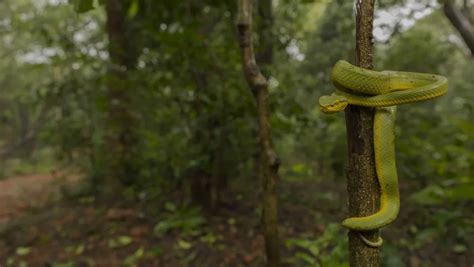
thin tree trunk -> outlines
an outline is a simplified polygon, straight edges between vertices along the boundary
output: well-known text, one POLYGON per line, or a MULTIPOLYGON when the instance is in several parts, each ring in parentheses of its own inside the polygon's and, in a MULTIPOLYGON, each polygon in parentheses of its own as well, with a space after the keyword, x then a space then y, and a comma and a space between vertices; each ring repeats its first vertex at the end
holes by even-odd
MULTIPOLYGON (((202 149, 203 154, 209 153, 209 163, 212 170, 206 178, 209 178, 205 182, 206 186, 202 187, 203 181, 197 182, 192 184, 201 188, 192 188, 190 192, 195 192, 193 199, 196 203, 200 203, 204 209, 213 213, 217 213, 221 202, 222 191, 226 189, 226 185, 225 180, 227 176, 226 159, 226 141, 225 126, 220 120, 217 114, 205 112, 205 104, 201 98, 198 98, 194 107, 197 113, 208 114, 208 117, 204 127, 195 133, 194 138, 196 143, 205 139, 204 143, 211 143, 215 142, 218 144, 211 149, 208 147, 202 149), (198 195, 195 193, 201 191, 198 195)), ((208 73, 199 70, 191 71, 196 87, 200 93, 204 94, 210 92, 210 87, 208 73)), ((201 33, 204 37, 208 35, 212 28, 209 26, 203 29, 201 33)))
MULTIPOLYGON (((260 157, 262 166, 261 169, 263 192, 263 214, 264 230, 266 242, 267 266, 280 266, 280 260, 279 242, 278 231, 278 206, 277 189, 279 177, 278 172, 279 162, 273 148, 271 131, 269 105, 267 102, 268 96, 268 86, 264 90, 260 90, 257 94, 257 100, 260 130, 261 151, 268 151, 261 153, 260 157)), ((257 55, 257 65, 261 67, 263 76, 268 77, 270 72, 269 68, 273 62, 273 36, 272 29, 273 25, 272 0, 258 0, 257 10, 260 18, 257 30, 259 38, 259 49, 257 55)))
MULTIPOLYGON (((267 259, 266 260, 268 267, 275 267, 280 266, 280 258, 278 228, 278 214, 277 187, 279 179, 278 172, 280 162, 273 148, 270 121, 270 116, 268 98, 268 80, 262 73, 256 63, 252 40, 252 10, 253 0, 239 0, 239 11, 238 24, 239 42, 241 50, 243 69, 249 87, 256 99, 259 127, 261 163, 260 167, 262 176, 263 190, 263 215, 262 219, 267 259)), ((271 10, 264 13, 270 15, 262 18, 264 23, 260 29, 266 33, 259 33, 262 38, 271 31, 271 10)), ((271 2, 262 0, 262 9, 271 9, 271 2)), ((264 51, 271 48, 271 42, 263 50, 262 55, 270 55, 270 63, 271 61, 271 51, 264 51)))
POLYGON ((448 1, 444 5, 443 10, 445 15, 454 27, 460 34, 471 53, 474 58, 474 27, 469 20, 469 19, 461 10, 456 7, 454 3, 448 1))
POLYGON ((119 179, 121 183, 127 183, 133 179, 136 174, 134 167, 134 147, 137 142, 133 130, 135 123, 132 113, 130 109, 131 101, 129 71, 134 70, 137 58, 131 43, 128 41, 133 39, 127 35, 128 31, 126 17, 126 11, 125 7, 128 1, 118 0, 106 0, 106 6, 107 22, 106 27, 109 40, 109 55, 111 64, 108 77, 108 116, 107 120, 108 136, 108 145, 107 150, 111 151, 107 155, 106 175, 112 184, 117 184, 114 180, 119 179))
POLYGON ((226 188, 227 171, 226 164, 226 134, 225 127, 218 122, 217 130, 215 130, 215 142, 217 142, 217 146, 213 152, 214 153, 213 162, 213 171, 211 179, 210 192, 211 197, 210 206, 212 212, 217 212, 221 201, 221 197, 223 192, 226 188))
MULTIPOLYGON (((376 177, 374 153, 373 140, 373 132, 374 110, 375 109, 350 105, 345 111, 348 146, 347 187, 349 199, 349 211, 350 217, 368 216, 376 212, 378 208, 379 200, 379 185, 376 177)), ((371 69, 373 61, 373 38, 372 34, 374 9, 374 0, 356 0, 356 65, 364 68, 371 69)), ((375 266, 379 266, 379 249, 367 246, 362 242, 358 232, 354 231, 349 231, 349 240, 350 266, 356 267, 375 266)), ((378 240, 378 231, 362 233, 370 240, 378 240)))

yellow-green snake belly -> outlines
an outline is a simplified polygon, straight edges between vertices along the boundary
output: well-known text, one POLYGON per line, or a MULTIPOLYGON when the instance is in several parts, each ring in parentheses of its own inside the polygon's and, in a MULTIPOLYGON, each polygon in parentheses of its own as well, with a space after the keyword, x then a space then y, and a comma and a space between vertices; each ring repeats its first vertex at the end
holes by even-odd
POLYGON ((375 159, 376 171, 381 193, 380 210, 374 214, 364 217, 354 217, 343 220, 342 225, 347 228, 359 231, 367 231, 379 229, 394 221, 398 215, 400 203, 395 157, 395 133, 394 135, 396 105, 424 101, 446 94, 448 87, 447 78, 437 75, 411 72, 385 71, 378 72, 357 67, 345 61, 338 61, 332 69, 332 80, 337 89, 334 94, 327 96, 322 96, 319 100, 321 112, 332 113, 343 110, 348 104, 376 108, 375 112, 373 132, 375 159))

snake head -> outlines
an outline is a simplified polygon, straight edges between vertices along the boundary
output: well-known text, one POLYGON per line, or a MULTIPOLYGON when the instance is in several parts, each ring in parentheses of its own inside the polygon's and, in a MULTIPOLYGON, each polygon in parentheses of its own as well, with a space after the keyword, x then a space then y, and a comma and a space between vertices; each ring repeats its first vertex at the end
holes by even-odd
POLYGON ((342 96, 334 94, 327 96, 329 95, 321 96, 319 99, 320 110, 325 113, 335 113, 344 110, 348 104, 348 103, 347 99, 343 96, 342 96))

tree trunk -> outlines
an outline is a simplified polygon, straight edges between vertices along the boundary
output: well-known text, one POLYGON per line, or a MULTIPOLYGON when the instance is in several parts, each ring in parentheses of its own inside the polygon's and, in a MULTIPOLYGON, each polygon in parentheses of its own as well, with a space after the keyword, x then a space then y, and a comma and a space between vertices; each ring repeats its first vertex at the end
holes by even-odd
POLYGON ((444 5, 443 9, 444 13, 448 19, 454 27, 460 34, 465 43, 470 51, 472 56, 474 57, 474 27, 471 23, 469 19, 461 10, 456 7, 454 3, 448 1, 444 5))
MULTIPOLYGON (((376 212, 379 204, 379 187, 376 175, 373 142, 373 132, 374 110, 375 109, 350 105, 345 111, 348 146, 347 187, 349 199, 349 213, 350 217, 368 216, 376 212)), ((373 53, 373 39, 372 32, 373 26, 374 0, 356 0, 356 65, 368 69, 372 69, 373 53)), ((379 266, 379 249, 367 246, 362 241, 357 231, 349 231, 349 240, 350 266, 364 267, 367 266, 379 266)), ((362 233, 370 240, 378 240, 378 231, 362 233)))
MULTIPOLYGON (((259 126, 260 148, 260 168, 262 176, 263 190, 263 198, 262 202, 263 208, 262 221, 266 252, 266 266, 271 267, 275 267, 280 266, 280 258, 278 228, 278 203, 277 199, 278 171, 280 163, 273 147, 270 120, 270 115, 268 99, 268 80, 262 73, 256 63, 252 40, 252 10, 253 0, 239 0, 239 11, 238 24, 239 42, 241 50, 243 69, 248 85, 256 100, 259 126)), ((271 63, 272 57, 272 45, 270 32, 272 24, 271 13, 271 0, 260 0, 259 13, 263 15, 259 35, 261 39, 262 49, 260 61, 266 63, 271 63)))
MULTIPOLYGON (((228 174, 226 163, 226 155, 227 147, 225 130, 225 126, 220 117, 221 115, 214 112, 208 112, 207 105, 203 99, 198 97, 193 107, 198 114, 207 114, 207 118, 202 127, 197 130, 193 137, 194 142, 206 144, 202 148, 201 154, 206 155, 207 153, 209 159, 207 163, 210 167, 209 171, 208 180, 205 182, 207 191, 201 193, 200 195, 204 198, 200 199, 193 197, 193 201, 200 204, 205 209, 213 213, 217 213, 221 200, 222 191, 226 190, 226 185, 225 181, 228 174), (210 145, 214 143, 215 145, 210 145)), ((192 70, 192 75, 195 85, 198 90, 199 94, 208 94, 212 91, 212 87, 209 82, 210 77, 207 72, 200 70, 192 70)), ((213 28, 209 25, 205 25, 199 33, 203 36, 208 36, 213 28)), ((200 186, 200 182, 194 184, 200 186)), ((192 188, 191 191, 197 191, 192 188)))
POLYGON ((217 142, 217 147, 215 148, 213 160, 213 170, 210 189, 211 199, 210 207, 212 212, 217 212, 221 201, 221 197, 227 186, 226 182, 227 178, 226 157, 226 148, 228 147, 226 143, 226 133, 225 126, 218 124, 215 135, 215 142, 217 142))
POLYGON ((131 110, 131 100, 129 71, 134 70, 136 64, 137 56, 129 40, 134 40, 128 34, 126 15, 126 8, 128 1, 116 0, 106 0, 106 9, 107 19, 106 28, 109 40, 109 48, 110 65, 108 78, 107 82, 108 90, 107 96, 108 100, 107 136, 108 154, 105 150, 107 163, 105 175, 111 180, 107 181, 116 184, 116 178, 123 184, 129 183, 136 174, 136 170, 134 166, 134 151, 137 141, 133 130, 135 123, 131 110))

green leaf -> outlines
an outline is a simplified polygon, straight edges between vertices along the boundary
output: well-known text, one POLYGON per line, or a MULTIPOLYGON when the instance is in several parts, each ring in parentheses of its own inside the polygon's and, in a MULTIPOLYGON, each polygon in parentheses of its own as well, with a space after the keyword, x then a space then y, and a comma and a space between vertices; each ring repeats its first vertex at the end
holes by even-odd
POLYGON ((12 266, 14 264, 15 260, 13 257, 9 257, 7 260, 6 265, 8 266, 12 266))
POLYGON ((128 266, 135 266, 136 263, 143 257, 144 253, 144 249, 142 247, 137 250, 133 254, 128 256, 124 261, 124 264, 128 266))
POLYGON ((453 250, 453 252, 460 254, 465 252, 467 249, 468 248, 464 245, 462 244, 458 244, 454 246, 452 250, 453 250))
POLYGON ((102 6, 105 5, 106 0, 94 0, 94 7, 102 6))
POLYGON ((117 248, 126 246, 132 243, 133 241, 133 239, 131 237, 127 236, 120 236, 114 239, 110 239, 108 243, 108 246, 111 248, 117 248))
POLYGON ((172 212, 176 211, 176 206, 175 204, 170 202, 166 202, 165 204, 165 208, 167 211, 171 211, 172 212))
POLYGON ((119 244, 123 246, 130 245, 128 244, 132 243, 133 239, 131 237, 127 236, 121 236, 117 239, 119 244))
POLYGON ((474 199, 474 184, 464 184, 451 188, 448 190, 448 194, 451 200, 455 201, 462 200, 470 200, 474 199))
POLYGON ((307 173, 308 168, 307 167, 305 164, 298 163, 300 164, 294 164, 292 167, 292 171, 297 174, 303 174, 307 173))
POLYGON ((31 248, 27 247, 18 247, 16 250, 16 254, 19 256, 23 256, 27 255, 31 252, 31 248))
POLYGON ((75 254, 77 255, 81 255, 84 251, 85 247, 82 243, 81 245, 77 246, 75 250, 75 254))
POLYGON ((419 192, 416 193, 411 196, 411 200, 419 204, 424 205, 432 205, 442 203, 446 200, 446 193, 444 189, 437 185, 432 185, 427 187, 419 192))
POLYGON ((172 229, 176 226, 174 221, 168 220, 164 220, 166 221, 162 221, 156 224, 153 230, 156 235, 161 235, 167 232, 172 229))
POLYGON ((150 249, 150 252, 156 256, 161 255, 162 253, 162 248, 158 246, 154 246, 154 247, 150 249))
POLYGON ((69 0, 69 3, 74 6, 74 10, 79 13, 84 13, 89 11, 93 9, 94 7, 94 0, 69 0))
POLYGON ((187 250, 191 248, 192 247, 192 243, 180 239, 177 243, 178 243, 178 247, 184 250, 187 250))
POLYGON ((200 238, 201 241, 209 244, 214 244, 219 238, 219 236, 216 236, 214 233, 210 232, 200 238))
POLYGON ((300 259, 309 264, 312 266, 316 265, 316 260, 311 256, 306 253, 301 252, 297 252, 295 255, 295 257, 300 259))
POLYGON ((128 17, 130 18, 134 18, 138 12, 139 10, 139 2, 137 0, 133 0, 135 1, 132 1, 129 7, 128 12, 128 17))

